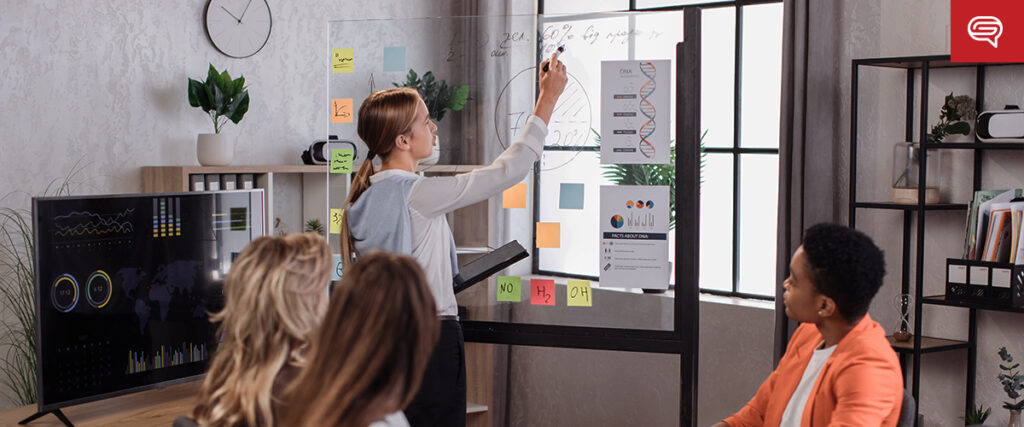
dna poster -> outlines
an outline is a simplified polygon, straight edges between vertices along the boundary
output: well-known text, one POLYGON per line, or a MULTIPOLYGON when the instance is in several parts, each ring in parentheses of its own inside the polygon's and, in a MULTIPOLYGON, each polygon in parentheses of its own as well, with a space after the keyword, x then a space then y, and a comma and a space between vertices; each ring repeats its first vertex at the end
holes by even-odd
POLYGON ((672 117, 671 104, 671 60, 629 60, 625 61, 601 61, 601 164, 666 164, 670 162, 670 129, 672 117))

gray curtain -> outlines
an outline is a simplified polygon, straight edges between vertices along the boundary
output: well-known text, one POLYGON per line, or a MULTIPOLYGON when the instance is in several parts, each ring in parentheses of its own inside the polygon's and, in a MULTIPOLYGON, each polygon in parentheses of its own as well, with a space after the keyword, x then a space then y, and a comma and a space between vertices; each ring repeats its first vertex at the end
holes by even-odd
POLYGON ((840 104, 845 97, 836 89, 840 73, 839 30, 839 5, 833 1, 799 0, 784 0, 784 17, 781 112, 780 119, 780 182, 779 193, 775 346, 774 359, 777 364, 796 325, 784 315, 782 282, 788 275, 789 258, 801 243, 804 230, 817 222, 838 222, 841 218, 838 184, 842 181, 836 172, 846 169, 839 166, 844 159, 837 143, 841 132, 848 127, 840 122, 840 104))

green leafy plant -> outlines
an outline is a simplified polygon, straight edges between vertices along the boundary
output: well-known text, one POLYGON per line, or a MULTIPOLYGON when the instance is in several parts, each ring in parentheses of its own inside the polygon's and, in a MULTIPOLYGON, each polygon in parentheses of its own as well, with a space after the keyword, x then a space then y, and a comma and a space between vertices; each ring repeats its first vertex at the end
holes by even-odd
MULTIPOLYGON (((670 141, 670 159, 668 164, 613 164, 603 165, 603 177, 618 185, 664 185, 669 186, 669 203, 670 207, 669 230, 674 229, 675 225, 676 204, 675 193, 675 183, 676 145, 670 141)), ((706 129, 700 138, 700 157, 701 185, 703 181, 703 170, 706 160, 706 154, 703 141, 707 133, 706 129)), ((591 129, 595 136, 595 141, 600 145, 600 135, 596 130, 591 129)))
POLYGON ((250 100, 245 83, 244 75, 236 79, 231 78, 227 71, 218 72, 211 63, 207 78, 204 82, 188 78, 188 94, 189 104, 193 107, 199 108, 209 115, 214 125, 215 133, 220 133, 223 127, 228 121, 238 124, 248 110, 250 100))
POLYGON ((944 97, 944 103, 941 109, 938 123, 933 126, 927 137, 929 142, 941 142, 945 136, 953 134, 968 135, 971 129, 970 121, 974 121, 976 114, 976 107, 975 102, 970 96, 966 95, 954 96, 952 92, 944 97))
POLYGON ((1004 402, 1003 408, 1010 410, 1021 410, 1024 406, 1024 400, 1020 400, 1021 396, 1021 390, 1024 390, 1024 384, 1022 381, 1023 377, 1018 369, 1021 364, 1015 363, 1013 358, 1008 352, 1005 347, 1001 347, 998 353, 1001 359, 1006 364, 1000 364, 999 367, 1002 372, 998 374, 998 378, 1004 389, 1007 395, 1013 402, 1004 402))
MULTIPOLYGON (((4 355, 0 360, 0 380, 9 391, 5 393, 5 398, 18 405, 25 405, 37 402, 36 314, 34 302, 35 295, 34 246, 30 210, 1 207, 0 212, 0 302, 0 348, 4 348, 4 355)), ((77 162, 71 173, 61 182, 54 181, 44 190, 43 195, 67 196, 71 194, 71 179, 81 170, 77 162)))
POLYGON ((427 107, 429 111, 431 119, 438 122, 442 120, 447 110, 461 111, 468 100, 469 90, 469 85, 450 86, 443 80, 436 79, 431 70, 420 76, 410 68, 404 83, 393 83, 395 87, 407 87, 416 88, 427 107))
POLYGON ((984 423, 991 414, 991 408, 987 408, 983 405, 980 406, 975 404, 965 415, 966 416, 960 418, 964 420, 964 426, 980 425, 984 423))
POLYGON ((314 218, 308 219, 305 223, 304 228, 304 232, 314 232, 318 234, 324 234, 324 228, 322 223, 319 219, 314 218))

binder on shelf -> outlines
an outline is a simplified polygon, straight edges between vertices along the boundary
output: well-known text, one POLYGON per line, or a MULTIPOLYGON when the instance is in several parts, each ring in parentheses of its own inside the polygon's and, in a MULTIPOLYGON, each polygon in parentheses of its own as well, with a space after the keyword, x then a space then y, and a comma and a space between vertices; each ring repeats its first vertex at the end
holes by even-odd
POLYGON ((459 274, 455 276, 453 280, 454 290, 456 294, 486 279, 501 270, 528 256, 527 251, 520 245, 518 241, 514 240, 499 248, 459 268, 459 274))
POLYGON ((221 174, 221 188, 224 190, 237 190, 237 176, 234 174, 221 174))
POLYGON ((203 175, 191 174, 193 175, 189 175, 190 183, 190 191, 205 191, 205 176, 203 175))
POLYGON ((220 191, 220 176, 217 174, 206 174, 206 183, 207 191, 220 191))
POLYGON ((964 259, 948 258, 947 267, 945 294, 946 300, 973 301, 997 306, 1018 307, 1024 306, 1024 265, 1016 265, 1006 262, 990 262, 964 259))
POLYGON ((253 174, 238 174, 238 181, 237 186, 238 184, 239 189, 254 189, 254 181, 253 174))

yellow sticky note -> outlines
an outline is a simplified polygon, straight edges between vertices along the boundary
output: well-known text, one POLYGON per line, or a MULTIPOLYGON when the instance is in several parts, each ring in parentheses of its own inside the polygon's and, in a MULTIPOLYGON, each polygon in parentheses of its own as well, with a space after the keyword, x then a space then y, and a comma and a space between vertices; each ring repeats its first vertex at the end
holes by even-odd
POLYGON ((344 213, 344 209, 330 209, 330 215, 329 234, 340 234, 342 226, 342 220, 344 213))
POLYGON ((560 223, 548 223, 538 222, 536 225, 536 239, 538 248, 560 248, 560 223))
POLYGON ((352 173, 353 167, 353 149, 332 149, 331 154, 330 173, 335 174, 339 174, 352 173))
POLYGON ((354 49, 350 48, 342 48, 338 49, 333 49, 332 54, 332 73, 350 73, 354 72, 354 49))
POLYGON ((353 101, 350 97, 346 99, 332 99, 331 110, 331 123, 353 123, 353 101))
POLYGON ((588 280, 567 280, 567 306, 588 307, 592 306, 591 294, 592 295, 590 283, 588 280))
POLYGON ((526 183, 519 183, 505 190, 502 195, 502 207, 507 209, 510 208, 526 208, 526 193, 527 187, 526 183))

